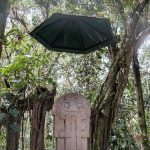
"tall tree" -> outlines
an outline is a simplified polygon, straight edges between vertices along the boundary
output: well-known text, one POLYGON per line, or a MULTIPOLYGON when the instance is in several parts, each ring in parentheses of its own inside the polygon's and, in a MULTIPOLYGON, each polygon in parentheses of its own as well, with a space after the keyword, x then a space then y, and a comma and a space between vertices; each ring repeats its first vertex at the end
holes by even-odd
MULTIPOLYGON (((126 18, 125 21, 125 32, 122 43, 121 48, 116 48, 116 46, 114 43, 113 50, 114 51, 118 51, 118 52, 115 56, 115 52, 114 54, 112 64, 109 71, 108 75, 96 99, 93 110, 91 119, 92 133, 92 149, 95 150, 95 149, 100 150, 107 150, 108 146, 108 141, 110 136, 112 125, 116 116, 116 112, 118 103, 119 103, 122 97, 125 86, 127 82, 130 66, 133 56, 133 50, 135 42, 135 32, 138 21, 143 10, 146 5, 149 1, 150 0, 142 0, 129 15, 130 16, 126 17, 123 11, 119 12, 126 18)), ((117 0, 120 4, 121 6, 121 1, 117 0)))
POLYGON ((6 23, 7 15, 8 1, 6 0, 1 0, 0 3, 0 58, 1 56, 2 51, 2 47, 4 40, 4 35, 6 23))

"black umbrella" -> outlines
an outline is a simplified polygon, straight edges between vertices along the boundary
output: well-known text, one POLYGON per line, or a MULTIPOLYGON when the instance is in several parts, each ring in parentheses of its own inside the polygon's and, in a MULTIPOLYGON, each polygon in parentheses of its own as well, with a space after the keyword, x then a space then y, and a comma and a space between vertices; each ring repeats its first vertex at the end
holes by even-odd
POLYGON ((58 13, 54 13, 50 18, 46 20, 40 25, 33 30, 30 34, 33 37, 43 45, 50 50, 52 50, 62 52, 77 53, 84 54, 98 49, 101 47, 108 46, 113 40, 113 34, 112 32, 110 23, 108 19, 103 18, 99 18, 82 16, 68 15, 58 13))

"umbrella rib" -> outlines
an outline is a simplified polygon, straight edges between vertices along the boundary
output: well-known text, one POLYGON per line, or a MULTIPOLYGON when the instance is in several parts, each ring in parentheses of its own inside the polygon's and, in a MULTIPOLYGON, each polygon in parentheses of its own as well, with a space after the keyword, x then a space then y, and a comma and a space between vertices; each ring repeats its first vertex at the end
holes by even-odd
POLYGON ((102 34, 108 39, 107 35, 103 32, 96 29, 95 27, 91 26, 91 24, 90 24, 84 20, 82 21, 85 22, 87 24, 93 29, 97 32, 100 32, 102 34))
POLYGON ((79 33, 83 44, 83 48, 85 49, 84 39, 83 38, 81 31, 80 25, 78 24, 79 29, 79 33))
POLYGON ((63 19, 57 20, 54 22, 50 24, 50 23, 46 21, 48 21, 52 18, 50 18, 46 20, 34 29, 32 32, 37 32, 43 28, 44 26, 44 28, 49 25, 53 25, 57 23, 58 22, 63 21, 63 19))
POLYGON ((53 45, 56 41, 57 39, 64 30, 65 28, 65 26, 68 22, 68 20, 67 20, 62 29, 56 37, 54 41, 53 41, 51 45, 53 45))
MULTIPOLYGON (((87 48, 87 49, 91 49, 97 47, 101 48, 102 43, 104 45, 107 40, 106 40, 102 42, 100 42, 98 43, 87 48), (101 44, 101 45, 100 46, 100 44, 101 44)), ((107 44, 106 46, 108 46, 107 44)))
MULTIPOLYGON (((48 23, 44 25, 44 27, 48 25, 48 26, 51 25, 55 25, 55 24, 60 22, 65 20, 63 19, 59 19, 61 20, 56 20, 56 21, 52 23, 48 23)), ((42 26, 42 28, 43 28, 43 27, 42 26)))

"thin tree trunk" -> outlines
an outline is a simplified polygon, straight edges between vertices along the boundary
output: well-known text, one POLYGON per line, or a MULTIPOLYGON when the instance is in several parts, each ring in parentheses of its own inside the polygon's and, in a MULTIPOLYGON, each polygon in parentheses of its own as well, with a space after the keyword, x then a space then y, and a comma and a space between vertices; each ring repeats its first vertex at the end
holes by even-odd
POLYGON ((143 148, 144 150, 148 150, 149 148, 148 140, 147 129, 146 121, 145 116, 144 102, 143 98, 143 94, 141 82, 141 77, 140 73, 139 66, 138 58, 135 56, 134 55, 133 67, 135 79, 136 94, 137 100, 138 115, 139 125, 141 130, 142 136, 141 134, 142 138, 142 142, 143 148))
POLYGON ((126 30, 124 39, 120 50, 114 58, 108 75, 103 85, 95 102, 91 118, 91 126, 92 130, 91 134, 92 144, 92 149, 95 150, 107 150, 108 146, 108 143, 112 126, 113 123, 116 116, 115 116, 117 108, 117 106, 122 97, 125 86, 127 82, 130 66, 132 59, 133 55, 133 51, 135 40, 135 31, 137 23, 142 12, 145 6, 149 1, 150 0, 143 0, 135 9, 129 16, 126 22, 126 30))
POLYGON ((137 53, 138 50, 143 41, 144 41, 145 37, 147 37, 150 33, 150 28, 147 28, 138 39, 136 43, 138 44, 136 45, 135 45, 133 61, 133 68, 135 80, 136 93, 137 101, 137 105, 139 121, 139 125, 141 130, 142 136, 142 145, 144 150, 149 150, 149 146, 150 148, 147 132, 147 128, 145 114, 144 104, 143 95, 141 80, 141 77, 139 63, 137 53))
POLYGON ((2 48, 4 37, 5 28, 6 24, 7 14, 8 1, 6 0, 0 0, 0 56, 1 58, 2 48))
POLYGON ((31 119, 31 124, 30 141, 30 149, 33 150, 45 150, 44 143, 44 131, 45 123, 46 111, 49 111, 51 109, 54 102, 54 97, 56 93, 56 89, 55 88, 50 92, 45 88, 41 88, 41 87, 37 89, 38 98, 37 96, 35 99, 33 105, 33 107, 31 119), (42 99, 42 97, 39 98, 40 94, 41 95, 43 94, 45 95, 42 99))
POLYGON ((34 102, 33 107, 32 116, 31 121, 32 119, 31 128, 31 132, 30 141, 31 141, 30 145, 30 149, 33 150, 42 150, 46 149, 44 147, 44 129, 45 123, 46 111, 46 107, 45 103, 41 100, 40 99, 36 99, 34 102))
POLYGON ((9 114, 8 118, 7 127, 6 125, 7 131, 6 146, 6 150, 18 150, 19 146, 20 131, 21 127, 21 118, 19 114, 17 117, 10 116, 12 115, 10 114, 9 114))

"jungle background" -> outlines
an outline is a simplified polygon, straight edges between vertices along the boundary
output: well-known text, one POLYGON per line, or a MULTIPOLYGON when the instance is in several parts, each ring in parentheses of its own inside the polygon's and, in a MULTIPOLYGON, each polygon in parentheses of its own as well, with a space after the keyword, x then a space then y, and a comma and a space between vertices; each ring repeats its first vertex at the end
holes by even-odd
POLYGON ((55 0, 0 0, 0 51, 1 55, 0 66, 0 150, 51 150, 55 149, 55 140, 53 137, 53 118, 51 113, 51 109, 54 101, 59 96, 68 92, 73 92, 80 93, 86 96, 90 103, 92 111, 91 124, 91 137, 89 141, 91 149, 96 150, 149 150, 150 146, 150 73, 150 31, 149 27, 150 21, 150 9, 149 0, 55 0), (49 51, 27 34, 55 12, 88 16, 103 17, 109 18, 111 23, 115 41, 114 45, 96 51, 85 55, 79 55, 49 51), (140 36, 145 38, 140 39, 138 40, 140 36), (128 53, 132 54, 131 57, 128 53))

